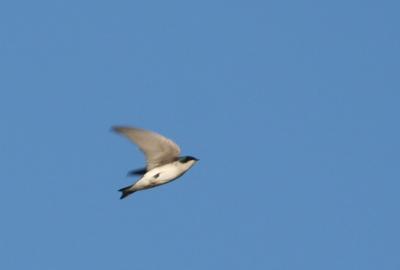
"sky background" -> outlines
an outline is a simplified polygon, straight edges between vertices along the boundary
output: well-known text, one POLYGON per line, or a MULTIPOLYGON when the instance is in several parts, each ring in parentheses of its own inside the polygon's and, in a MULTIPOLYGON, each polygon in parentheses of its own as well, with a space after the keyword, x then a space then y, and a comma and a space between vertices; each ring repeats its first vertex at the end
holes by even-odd
POLYGON ((400 107, 400 5, 398 1, 293 1, 95 1, 1 1, 0 6, 0 180, 0 269, 80 269, 304 269, 308 270, 333 269, 400 269, 400 129, 399 125, 400 107), (125 176, 127 171, 143 166, 143 156, 132 143, 110 131, 111 125, 132 125, 156 131, 176 141, 182 147, 182 154, 197 156, 201 161, 179 180, 158 188, 136 193, 125 200, 119 200, 118 189, 136 180, 125 176))

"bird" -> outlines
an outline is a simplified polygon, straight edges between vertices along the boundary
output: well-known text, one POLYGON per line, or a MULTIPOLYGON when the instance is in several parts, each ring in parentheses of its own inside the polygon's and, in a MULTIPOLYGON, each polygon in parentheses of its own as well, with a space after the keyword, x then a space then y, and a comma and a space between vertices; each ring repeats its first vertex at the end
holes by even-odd
POLYGON ((155 132, 136 127, 118 126, 113 126, 111 130, 125 137, 138 146, 145 156, 147 162, 146 167, 128 172, 128 176, 137 175, 141 177, 133 184, 119 189, 121 193, 120 199, 122 199, 137 191, 144 190, 166 184, 178 178, 187 172, 199 159, 192 156, 180 156, 180 147, 173 141, 155 132))

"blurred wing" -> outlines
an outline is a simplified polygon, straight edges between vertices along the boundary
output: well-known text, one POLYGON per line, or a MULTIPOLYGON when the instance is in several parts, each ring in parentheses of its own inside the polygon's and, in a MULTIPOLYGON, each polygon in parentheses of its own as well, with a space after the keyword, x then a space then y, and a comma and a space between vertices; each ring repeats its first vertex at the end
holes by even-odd
POLYGON ((179 156, 180 152, 180 148, 172 141, 166 138, 159 134, 149 131, 138 128, 126 127, 113 127, 114 131, 121 134, 126 137, 137 145, 141 151, 145 154, 147 162, 147 170, 150 170, 156 167, 175 161, 179 156))

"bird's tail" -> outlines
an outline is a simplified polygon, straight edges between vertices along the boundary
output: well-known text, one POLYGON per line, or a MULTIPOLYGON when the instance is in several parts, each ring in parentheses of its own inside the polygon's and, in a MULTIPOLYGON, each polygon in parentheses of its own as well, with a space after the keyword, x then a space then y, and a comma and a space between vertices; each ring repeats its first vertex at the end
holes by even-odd
POLYGON ((128 196, 136 191, 136 190, 132 188, 134 186, 132 185, 128 186, 120 189, 119 191, 122 192, 120 199, 122 199, 128 196))

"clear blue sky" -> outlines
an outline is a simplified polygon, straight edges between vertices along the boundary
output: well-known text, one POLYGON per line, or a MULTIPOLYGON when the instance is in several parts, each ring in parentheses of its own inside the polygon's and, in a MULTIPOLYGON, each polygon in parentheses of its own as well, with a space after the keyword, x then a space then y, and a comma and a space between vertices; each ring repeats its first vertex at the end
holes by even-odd
POLYGON ((400 269, 400 126, 400 22, 399 1, 142 1, 2 1, 0 5, 0 164, 0 229, 0 269, 69 269, 270 269, 341 270, 400 269), (128 124, 157 131, 176 141, 184 153, 200 158, 200 162, 179 180, 159 188, 138 193, 121 202, 117 190, 133 182, 125 173, 143 165, 143 156, 134 145, 110 131, 110 126, 128 124))

